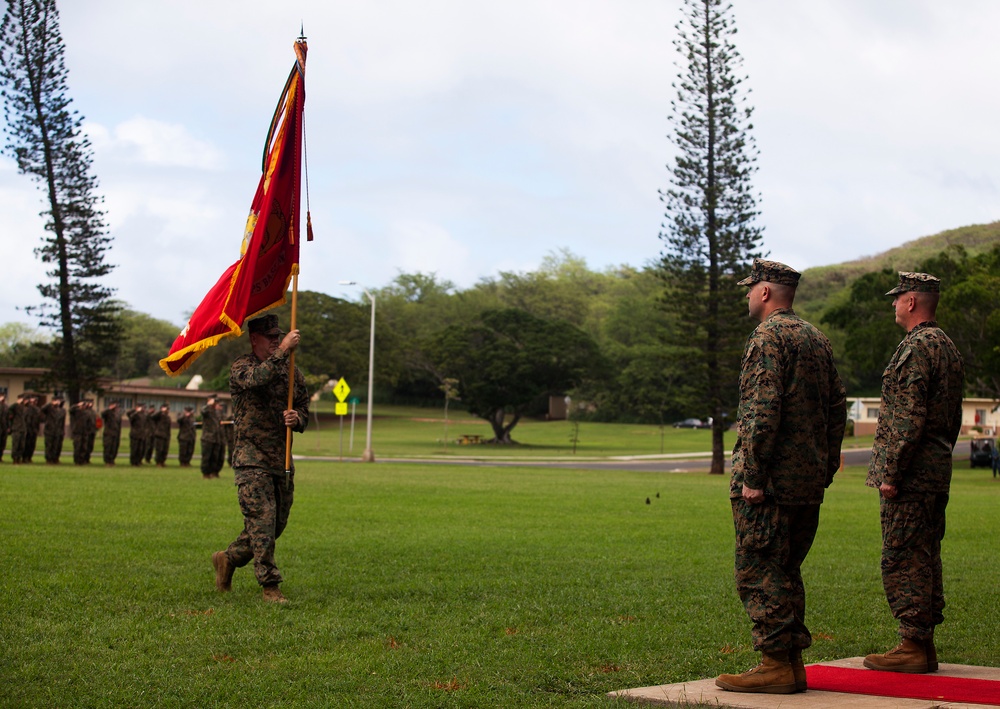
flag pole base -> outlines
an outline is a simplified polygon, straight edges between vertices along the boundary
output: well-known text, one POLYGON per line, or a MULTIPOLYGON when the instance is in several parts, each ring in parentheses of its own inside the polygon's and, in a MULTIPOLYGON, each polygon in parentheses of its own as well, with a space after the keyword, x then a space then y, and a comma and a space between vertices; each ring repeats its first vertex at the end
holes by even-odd
POLYGON ((362 462, 375 462, 374 452, 370 449, 365 449, 362 456, 362 462))

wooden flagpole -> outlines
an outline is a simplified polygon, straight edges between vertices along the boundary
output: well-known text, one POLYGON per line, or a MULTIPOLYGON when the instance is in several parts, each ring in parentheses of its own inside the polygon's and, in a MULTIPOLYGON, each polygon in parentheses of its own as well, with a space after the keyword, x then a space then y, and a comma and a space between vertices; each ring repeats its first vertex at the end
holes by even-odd
MULTIPOLYGON (((290 331, 297 329, 297 306, 298 262, 292 270, 292 291, 290 331)), ((293 409, 294 405, 295 371, 295 349, 290 354, 289 360, 287 410, 293 409)), ((289 484, 292 461, 292 445, 293 431, 292 427, 286 427, 285 476, 286 490, 289 484)), ((305 55, 306 43, 303 28, 297 41, 296 53, 299 60, 301 77, 304 86, 305 55), (300 46, 302 50, 301 55, 298 50, 300 46)), ((312 235, 311 216, 308 209, 308 162, 306 156, 305 163, 307 206, 307 240, 312 241, 312 235)), ((296 115, 301 122, 299 127, 303 152, 305 154, 305 117, 303 111, 296 115)), ((295 219, 299 210, 299 202, 293 206, 294 213, 291 219, 295 219)), ((295 235, 290 223, 289 228, 289 238, 294 241, 295 235)), ((299 171, 300 165, 296 164, 294 170, 299 171)), ((300 96, 297 101, 303 100, 300 96)))
MULTIPOLYGON (((295 350, 293 350, 289 357, 288 384, 287 410, 294 409, 295 364, 295 350)), ((292 443, 293 431, 292 427, 286 427, 285 474, 286 489, 288 487, 291 469, 292 443)), ((292 277, 291 319, 289 331, 297 329, 297 287, 298 275, 296 271, 292 277)))

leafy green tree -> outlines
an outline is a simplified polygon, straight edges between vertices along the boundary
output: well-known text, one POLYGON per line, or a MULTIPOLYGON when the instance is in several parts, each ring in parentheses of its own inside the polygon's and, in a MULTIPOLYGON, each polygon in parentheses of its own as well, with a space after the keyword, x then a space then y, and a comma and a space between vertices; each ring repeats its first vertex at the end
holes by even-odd
POLYGON ((604 368, 598 348, 591 338, 570 323, 540 319, 522 310, 504 309, 483 312, 478 324, 450 325, 434 340, 433 353, 438 368, 445 375, 459 381, 459 395, 469 412, 488 421, 493 429, 495 443, 510 444, 512 431, 524 415, 550 395, 567 393, 604 368))
POLYGON ((178 328, 176 325, 133 310, 122 304, 119 311, 119 325, 122 333, 118 357, 114 367, 114 374, 117 379, 127 379, 141 377, 159 377, 163 374, 158 364, 159 360, 170 347, 176 337, 178 328))
POLYGON ((72 404, 78 401, 82 390, 95 386, 102 371, 115 359, 119 334, 116 306, 105 280, 113 267, 104 260, 111 240, 107 234, 96 177, 91 174, 92 149, 81 129, 83 118, 71 108, 56 0, 9 0, 0 28, 0 79, 5 107, 7 143, 3 151, 15 159, 20 173, 29 175, 45 192, 45 236, 35 254, 52 268, 47 274, 54 281, 38 285, 44 303, 27 309, 40 315, 43 324, 59 332, 52 349, 52 378, 62 383, 72 404))
MULTIPOLYGON (((302 291, 298 293, 297 326, 302 333, 302 341, 296 352, 296 365, 308 374, 336 379, 343 377, 356 389, 357 385, 367 381, 369 316, 368 310, 356 304, 315 291, 302 291)), ((283 328, 287 329, 290 322, 290 302, 271 311, 278 315, 283 328)))
POLYGON ((862 275, 852 283, 846 300, 831 307, 820 321, 838 328, 846 334, 842 351, 838 353, 838 367, 848 389, 858 395, 878 395, 881 389, 881 378, 883 370, 903 335, 900 329, 894 322, 894 312, 891 306, 891 299, 884 295, 897 284, 897 274, 889 268, 862 275))
POLYGON ((377 291, 378 314, 376 326, 376 381, 382 391, 390 390, 388 400, 406 403, 440 401, 444 376, 437 368, 428 353, 428 348, 436 335, 450 323, 475 321, 480 309, 474 305, 470 308, 466 299, 454 293, 455 287, 451 281, 438 279, 436 273, 413 273, 401 273, 387 286, 377 291))
POLYGON ((21 355, 31 348, 48 342, 50 338, 40 333, 34 328, 25 323, 17 322, 8 322, 0 326, 0 365, 13 367, 18 366, 28 366, 21 363, 21 355))
POLYGON ((962 246, 953 247, 921 264, 920 270, 942 278, 943 287, 937 315, 939 322, 961 351, 966 366, 966 391, 972 395, 1000 398, 1000 244, 989 251, 971 257, 962 246))
POLYGON ((501 272, 497 278, 483 280, 476 288, 484 293, 489 293, 497 302, 496 307, 520 309, 542 318, 563 320, 580 327, 585 327, 594 299, 608 288, 608 277, 588 269, 584 259, 571 253, 567 248, 546 255, 537 271, 524 273, 512 272, 501 272))
POLYGON ((596 340, 609 364, 606 375, 576 394, 593 404, 582 417, 605 421, 656 423, 661 424, 691 415, 707 416, 703 397, 704 383, 696 379, 700 354, 697 348, 666 344, 678 326, 676 313, 663 308, 659 300, 662 293, 662 282, 654 269, 637 270, 622 268, 608 278, 602 291, 592 299, 587 319, 587 330, 596 332, 596 340))
POLYGON ((670 170, 670 187, 660 193, 666 208, 666 231, 660 235, 666 246, 661 263, 666 286, 665 303, 679 312, 682 326, 678 331, 684 341, 699 348, 703 355, 695 378, 705 382, 705 404, 713 419, 713 452, 711 473, 724 473, 723 413, 735 405, 738 395, 738 372, 742 345, 751 327, 746 315, 744 291, 735 283, 748 272, 752 259, 760 254, 762 229, 754 225, 758 213, 750 179, 756 171, 757 150, 750 132, 752 110, 741 87, 743 79, 735 75, 743 62, 731 39, 737 32, 731 16, 732 6, 725 0, 685 0, 685 19, 677 25, 678 38, 673 42, 683 59, 671 118, 676 155, 670 170))

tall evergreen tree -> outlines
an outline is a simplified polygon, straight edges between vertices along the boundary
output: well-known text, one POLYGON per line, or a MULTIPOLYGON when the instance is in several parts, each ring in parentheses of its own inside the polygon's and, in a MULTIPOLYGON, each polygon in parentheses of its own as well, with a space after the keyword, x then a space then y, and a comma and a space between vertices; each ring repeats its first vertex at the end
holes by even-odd
POLYGON ((703 352, 702 371, 691 376, 705 382, 706 407, 713 417, 713 452, 711 473, 724 473, 723 431, 733 417, 726 417, 738 400, 738 374, 742 344, 750 329, 743 289, 735 283, 745 275, 753 258, 759 255, 762 229, 754 225, 758 213, 750 179, 756 171, 757 150, 750 132, 752 111, 741 85, 745 78, 736 75, 743 62, 731 39, 737 32, 731 16, 732 5, 722 0, 685 0, 684 18, 676 27, 678 35, 674 43, 682 58, 671 119, 677 155, 670 169, 670 187, 659 194, 666 207, 666 223, 659 237, 666 243, 661 263, 665 284, 665 305, 679 311, 685 343, 694 343, 703 352))
POLYGON ((104 260, 110 245, 95 176, 91 172, 93 149, 81 130, 83 117, 71 109, 64 58, 65 50, 59 29, 59 17, 55 0, 9 0, 0 28, 0 81, 5 109, 7 142, 3 151, 16 160, 20 173, 29 175, 44 191, 46 235, 34 253, 52 269, 46 273, 53 281, 38 285, 44 302, 25 309, 40 316, 42 323, 58 332, 52 348, 52 377, 65 388, 70 401, 75 403, 83 390, 93 387, 100 372, 115 357, 118 337, 117 304, 112 299, 113 291, 102 280, 114 268, 104 260))

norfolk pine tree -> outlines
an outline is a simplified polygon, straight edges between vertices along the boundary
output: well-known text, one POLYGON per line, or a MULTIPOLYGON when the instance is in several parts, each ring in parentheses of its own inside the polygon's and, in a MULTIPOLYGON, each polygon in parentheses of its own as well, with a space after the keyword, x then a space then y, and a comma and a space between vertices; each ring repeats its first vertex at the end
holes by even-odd
POLYGON ((670 187, 659 194, 666 207, 666 222, 659 237, 666 243, 661 262, 665 286, 664 305, 676 310, 683 326, 679 330, 686 343, 696 345, 703 354, 700 369, 689 374, 703 386, 707 409, 713 420, 711 474, 724 473, 723 431, 734 419, 742 345, 752 326, 748 318, 744 289, 735 284, 748 273, 753 258, 760 255, 761 229, 753 224, 758 213, 751 183, 758 151, 749 130, 752 111, 741 89, 742 78, 735 75, 743 62, 731 40, 736 31, 731 15, 732 5, 722 0, 685 0, 685 17, 676 27, 678 35, 673 43, 682 56, 670 120, 674 129, 672 139, 678 154, 670 167, 670 187))
POLYGON ((70 108, 63 46, 55 0, 8 0, 0 31, 0 79, 6 119, 4 152, 15 159, 20 173, 29 175, 44 190, 46 207, 42 214, 47 234, 34 253, 52 269, 45 274, 54 280, 38 285, 44 302, 25 309, 40 316, 42 324, 59 332, 52 345, 51 379, 62 384, 71 403, 77 403, 82 391, 93 387, 102 369, 114 361, 118 344, 117 304, 112 300, 113 290, 102 283, 113 267, 104 260, 109 244, 96 178, 91 174, 92 148, 80 129, 84 118, 70 108))

